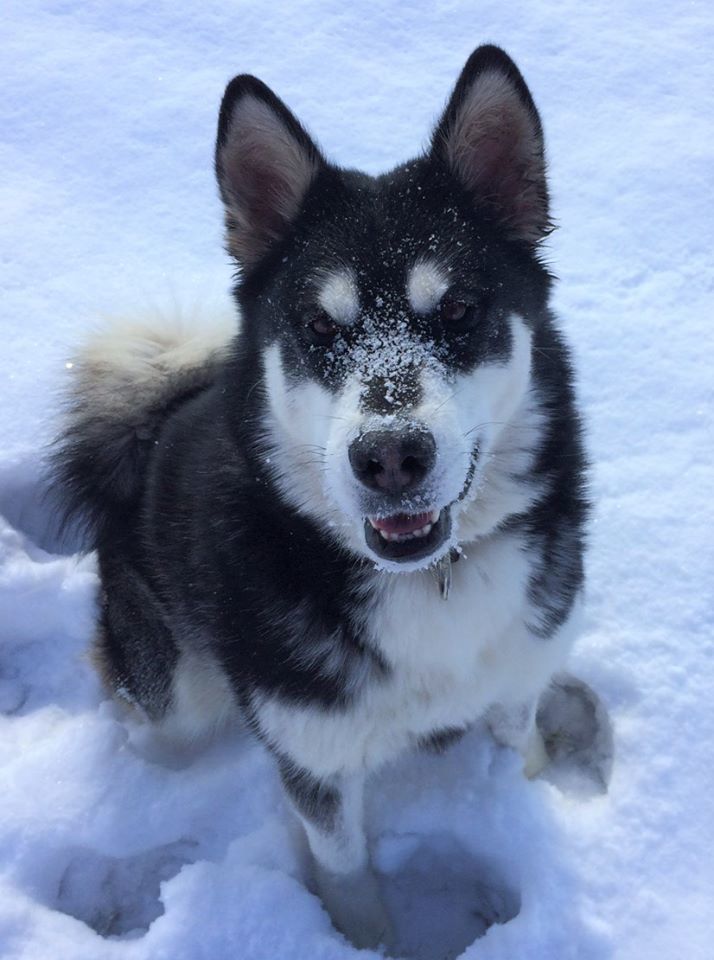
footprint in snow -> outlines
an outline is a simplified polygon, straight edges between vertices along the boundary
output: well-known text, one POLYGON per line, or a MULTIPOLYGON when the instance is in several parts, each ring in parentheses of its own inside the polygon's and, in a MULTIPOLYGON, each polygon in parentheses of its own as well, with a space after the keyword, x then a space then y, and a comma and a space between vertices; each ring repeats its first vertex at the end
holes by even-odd
POLYGON ((82 533, 76 526, 69 525, 63 529, 61 521, 61 511, 46 478, 42 476, 40 464, 25 462, 0 471, 0 513, 14 529, 24 535, 31 544, 52 555, 71 555, 82 549, 82 533))
POLYGON ((454 960, 473 942, 484 935, 491 925, 507 923, 519 914, 520 895, 505 882, 494 864, 476 858, 462 847, 454 837, 444 834, 426 838, 383 886, 388 911, 394 923, 393 938, 388 955, 418 960, 454 960))
POLYGON ((176 875, 183 865, 194 860, 194 843, 190 841, 178 841, 140 854, 121 859, 104 855, 88 849, 75 850, 61 877, 55 901, 50 906, 85 923, 103 937, 134 938, 144 934, 154 920, 165 912, 160 897, 160 884, 176 875))
POLYGON ((613 731, 607 711, 595 692, 585 683, 570 675, 560 674, 553 682, 541 698, 537 714, 537 725, 544 739, 549 762, 540 776, 564 792, 583 799, 600 794, 606 793, 611 776, 614 753, 613 731))

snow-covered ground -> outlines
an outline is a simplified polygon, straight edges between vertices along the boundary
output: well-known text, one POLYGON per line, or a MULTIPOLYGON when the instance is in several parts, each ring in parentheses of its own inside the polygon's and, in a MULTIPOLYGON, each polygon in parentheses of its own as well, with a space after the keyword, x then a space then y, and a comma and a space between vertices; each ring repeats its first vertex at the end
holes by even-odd
POLYGON ((87 659, 97 585, 94 558, 55 554, 58 548, 39 480, 42 449, 56 427, 57 398, 72 347, 101 316, 181 305, 204 315, 226 308, 230 271, 221 243, 221 218, 211 167, 216 109, 225 83, 235 72, 255 72, 284 97, 336 161, 378 172, 418 150, 472 47, 489 40, 503 45, 520 64, 544 117, 558 230, 550 242, 550 258, 561 281, 555 301, 576 351, 592 450, 594 501, 586 626, 570 668, 595 694, 568 686, 560 691, 586 747, 595 703, 603 737, 608 714, 614 730, 615 758, 608 790, 600 789, 607 764, 583 767, 567 748, 549 779, 526 783, 514 758, 477 731, 442 758, 407 757, 371 784, 368 825, 405 951, 423 960, 461 955, 470 960, 701 960, 714 956, 714 704, 712 330, 714 10, 702 0, 594 2, 337 2, 138 0, 4 0, 1 37, 2 363, 0 373, 0 957, 19 960, 347 960, 357 952, 333 931, 320 903, 304 886, 304 858, 269 759, 239 731, 198 757, 169 756, 104 700, 87 659))

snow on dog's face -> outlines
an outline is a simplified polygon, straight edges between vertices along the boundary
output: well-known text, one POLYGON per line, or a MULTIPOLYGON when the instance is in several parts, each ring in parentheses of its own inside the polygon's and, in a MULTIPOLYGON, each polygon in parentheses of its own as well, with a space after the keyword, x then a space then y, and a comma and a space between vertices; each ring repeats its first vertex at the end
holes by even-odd
POLYGON ((531 330, 545 306, 549 280, 533 249, 549 228, 539 116, 519 72, 502 51, 489 47, 478 49, 466 65, 425 156, 376 179, 329 165, 291 113, 263 84, 251 77, 238 77, 228 86, 221 110, 216 165, 227 217, 228 245, 244 270, 238 290, 247 336, 262 367, 262 436, 264 457, 285 500, 332 532, 349 548, 389 570, 409 571, 433 563, 452 547, 490 530, 507 513, 525 504, 528 496, 515 477, 537 445, 538 419, 531 401, 531 330))

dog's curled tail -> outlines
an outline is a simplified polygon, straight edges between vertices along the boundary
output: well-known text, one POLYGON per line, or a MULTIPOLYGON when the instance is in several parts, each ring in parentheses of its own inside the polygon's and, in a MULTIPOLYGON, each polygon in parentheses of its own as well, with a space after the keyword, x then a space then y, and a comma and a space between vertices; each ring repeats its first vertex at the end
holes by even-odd
POLYGON ((85 530, 88 548, 94 547, 100 534, 124 518, 142 489, 147 458, 160 426, 172 409, 213 384, 219 365, 226 356, 235 327, 224 320, 194 326, 180 318, 170 322, 163 318, 154 321, 117 323, 94 335, 67 369, 72 381, 69 388, 65 426, 50 455, 51 490, 60 508, 63 527, 78 525, 85 530))

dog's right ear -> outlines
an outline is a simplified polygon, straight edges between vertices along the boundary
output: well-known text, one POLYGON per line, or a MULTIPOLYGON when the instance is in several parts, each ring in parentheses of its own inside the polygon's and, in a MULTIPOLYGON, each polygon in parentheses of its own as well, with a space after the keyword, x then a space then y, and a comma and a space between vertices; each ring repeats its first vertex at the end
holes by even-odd
POLYGON ((250 269, 287 233, 297 216, 310 185, 325 162, 311 138, 286 106, 259 80, 246 74, 233 79, 226 89, 220 109, 215 158, 216 175, 226 210, 227 248, 244 269, 250 269))

